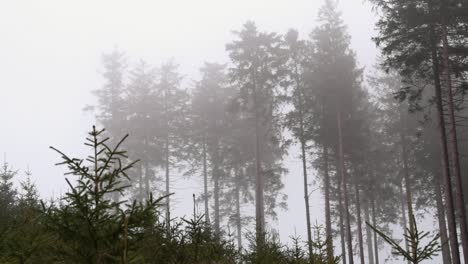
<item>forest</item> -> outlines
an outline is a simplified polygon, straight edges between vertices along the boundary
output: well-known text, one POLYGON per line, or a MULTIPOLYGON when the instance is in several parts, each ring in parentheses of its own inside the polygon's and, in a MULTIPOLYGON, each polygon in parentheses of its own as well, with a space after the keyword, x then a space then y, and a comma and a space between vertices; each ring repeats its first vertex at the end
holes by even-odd
POLYGON ((41 195, 35 183, 41 176, 15 169, 5 159, 0 170, 0 263, 181 263, 337 264, 421 263, 468 264, 468 234, 466 213, 468 202, 468 111, 465 95, 468 90, 468 2, 464 0, 369 0, 377 17, 375 43, 381 54, 372 69, 361 67, 351 43, 351 38, 336 0, 323 0, 313 31, 300 33, 293 29, 278 33, 263 30, 251 19, 232 32, 232 41, 224 44, 228 61, 204 62, 197 78, 184 75, 176 59, 152 63, 138 58, 134 64, 124 50, 114 48, 102 55, 100 77, 104 84, 91 92, 95 102, 83 102, 84 112, 95 117, 86 136, 75 140, 84 142, 88 156, 77 157, 48 142, 56 156, 53 162, 67 173, 60 179, 68 186, 59 197, 41 195), (290 235, 289 241, 280 239, 276 225, 279 212, 288 209, 288 196, 283 188, 288 181, 300 182, 303 204, 305 229, 290 235), (197 182, 201 187, 188 202, 193 209, 183 217, 173 215, 176 191, 171 183, 176 174, 197 182), (285 160, 292 155, 300 158, 300 175, 291 175, 285 160), (312 199, 312 192, 320 193, 321 201, 312 199), (309 209, 313 204, 321 206, 319 213, 309 209), (314 222, 316 213, 325 221, 314 222), (17 180, 23 173, 27 180, 17 180))

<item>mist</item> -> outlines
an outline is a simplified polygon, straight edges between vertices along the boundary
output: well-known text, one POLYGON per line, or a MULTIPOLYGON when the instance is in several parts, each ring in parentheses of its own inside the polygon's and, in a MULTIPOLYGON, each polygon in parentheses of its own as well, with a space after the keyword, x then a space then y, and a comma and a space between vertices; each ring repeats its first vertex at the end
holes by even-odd
MULTIPOLYGON (((404 263, 405 259, 372 228, 395 239, 408 253, 413 249, 404 243, 404 234, 417 230, 429 232, 421 244, 433 243, 436 250, 420 263, 466 263, 468 244, 466 225, 466 104, 468 37, 468 5, 462 1, 424 0, 386 6, 387 0, 308 1, 246 0, 230 1, 57 1, 7 1, 0 3, 0 88, 2 101, 0 105, 0 150, 4 155, 4 194, 11 190, 11 208, 21 207, 25 181, 29 179, 37 191, 38 214, 49 220, 45 208, 60 214, 60 201, 67 205, 71 185, 80 186, 75 175, 66 175, 71 166, 56 166, 64 159, 51 146, 72 157, 85 158, 91 154, 89 146, 82 144, 88 136, 109 137, 108 146, 113 146, 128 133, 122 146, 129 158, 121 157, 124 162, 140 161, 128 170, 129 181, 123 179, 119 186, 132 186, 102 197, 109 200, 147 202, 150 193, 159 200, 153 216, 165 229, 181 219, 198 218, 213 236, 214 246, 226 240, 246 256, 229 259, 208 259, 164 261, 139 250, 146 242, 138 240, 128 254, 135 256, 135 263, 314 263, 311 255, 323 255, 330 264, 334 255, 339 263, 404 263), (271 243, 283 245, 286 262, 260 259, 261 245, 271 243), (294 241, 295 237, 302 248, 301 262, 292 262, 294 241), (405 38, 407 30, 414 30, 416 36, 405 38), (90 133, 94 127, 104 133, 90 133), (314 242, 325 242, 320 249, 314 242)), ((26 262, 18 262, 15 254, 0 257, 0 263, 85 263, 66 254, 55 259, 32 254, 26 262)), ((1 222, 1 230, 7 230, 4 241, 13 241, 20 236, 6 217, 1 222)), ((85 253, 97 257, 91 263, 113 263, 96 250, 85 253)), ((11 214, 9 201, 0 204, 1 218, 11 214)), ((54 241, 62 241, 63 237, 52 235, 54 241)), ((45 224, 50 231, 59 226, 45 224)), ((14 247, 6 243, 1 249, 14 247)))

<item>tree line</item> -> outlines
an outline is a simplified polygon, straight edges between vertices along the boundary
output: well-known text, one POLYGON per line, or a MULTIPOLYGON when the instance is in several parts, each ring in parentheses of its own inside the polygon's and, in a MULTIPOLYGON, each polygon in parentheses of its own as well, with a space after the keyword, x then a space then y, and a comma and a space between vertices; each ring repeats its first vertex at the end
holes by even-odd
MULTIPOLYGON (((371 0, 379 17, 375 41, 383 53, 375 67, 367 72, 360 66, 350 44, 351 39, 334 0, 327 0, 318 12, 317 26, 303 39, 295 29, 282 34, 259 30, 253 21, 246 22, 225 47, 230 60, 224 63, 206 62, 200 70, 200 79, 189 83, 181 74, 175 61, 170 60, 155 67, 142 60, 131 66, 125 52, 117 50, 102 56, 104 86, 94 91, 98 103, 88 107, 105 131, 93 129, 88 140, 95 153, 88 160, 93 166, 86 167, 83 160, 70 158, 59 151, 71 173, 79 177, 77 182, 67 180, 70 190, 60 202, 40 203, 35 193, 37 217, 43 220, 47 237, 73 244, 51 247, 63 258, 87 259, 89 263, 213 263, 345 263, 378 264, 382 259, 383 244, 395 225, 399 225, 407 238, 420 239, 416 221, 424 210, 430 212, 438 223, 433 246, 439 245, 444 264, 468 262, 468 242, 465 189, 467 190, 464 130, 466 117, 465 98, 468 68, 468 4, 458 0, 371 0), (299 181, 303 183, 306 238, 294 238, 292 246, 284 247, 273 234, 278 210, 287 208, 287 197, 283 191, 285 181, 299 181), (203 188, 194 203, 202 203, 202 212, 194 211, 192 219, 179 220, 171 216, 174 175, 179 172, 201 181, 203 188), (312 226, 310 205, 318 202, 309 199, 312 181, 322 190, 324 205, 324 227, 312 226), (293 145, 299 147, 303 175, 288 175, 284 160, 293 145), (73 228, 86 220, 88 238, 81 236, 73 228), (80 241, 94 246, 74 255, 70 252, 81 246, 80 241), (120 141, 128 132, 129 136, 124 142, 120 141), (119 151, 122 146, 129 152, 119 151)), ((413 263, 433 257, 432 253, 422 257, 417 243, 405 238, 401 251, 408 252, 404 257, 413 263)), ((5 204, 20 206, 21 199, 12 194, 11 176, 2 176, 5 204)), ((14 224, 4 224, 5 234, 16 234, 20 229, 14 224)), ((5 166, 3 175, 12 175, 5 166)))

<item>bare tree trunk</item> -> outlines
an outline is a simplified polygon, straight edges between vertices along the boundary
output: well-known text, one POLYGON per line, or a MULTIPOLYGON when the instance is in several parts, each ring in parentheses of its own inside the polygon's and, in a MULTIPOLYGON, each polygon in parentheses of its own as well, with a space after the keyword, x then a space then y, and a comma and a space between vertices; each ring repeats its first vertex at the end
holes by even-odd
POLYGON ((147 198, 150 192, 150 172, 148 160, 144 162, 145 166, 145 194, 147 198))
POLYGON ((363 241, 362 224, 361 213, 359 184, 358 183, 356 178, 355 181, 355 186, 356 206, 357 219, 358 231, 358 238, 360 254, 360 260, 361 264, 365 264, 364 252, 363 241))
MULTIPOLYGON (((370 264, 374 264, 374 256, 373 249, 372 234, 371 229, 367 224, 366 227, 366 240, 368 255, 368 263, 370 264)), ((368 200, 365 204, 364 210, 365 214, 366 222, 370 224, 371 223, 369 209, 369 203, 368 200)))
MULTIPOLYGON (((405 132, 404 130, 406 126, 400 111, 400 134, 400 142, 402 150, 403 171, 404 175, 406 200, 406 204, 408 212, 409 229, 411 233, 414 233, 414 229, 415 229, 413 221, 414 215, 412 205, 412 194, 410 178, 409 168, 408 164, 407 147, 405 132)), ((412 255, 416 257, 417 251, 417 246, 415 243, 411 248, 412 255)), ((404 230, 406 233, 406 224, 404 230)))
POLYGON ((165 185, 166 205, 166 228, 168 233, 170 233, 170 224, 171 220, 170 215, 170 173, 170 138, 168 110, 168 98, 169 92, 167 87, 165 87, 164 92, 164 119, 166 132, 165 137, 165 185))
POLYGON ((220 174, 219 167, 219 161, 218 146, 218 142, 216 142, 215 145, 215 150, 213 162, 213 169, 214 191, 214 231, 215 235, 219 238, 220 230, 220 218, 219 191, 220 193, 219 186, 219 172, 220 174))
POLYGON ((435 177, 434 182, 435 191, 436 197, 437 209, 437 213, 439 225, 439 230, 442 248, 442 254, 443 264, 451 264, 451 260, 450 251, 448 240, 446 225, 444 205, 443 203, 441 186, 440 181, 437 177, 435 177))
POLYGON ((439 141, 441 149, 442 163, 442 175, 445 181, 445 189, 447 212, 447 217, 449 233, 449 237, 452 259, 453 264, 460 264, 460 254, 458 246, 458 241, 455 218, 455 213, 453 201, 452 184, 450 173, 450 167, 448 154, 447 139, 445 126, 444 113, 443 109, 439 67, 438 63, 437 48, 436 48, 434 27, 431 25, 430 39, 433 64, 433 69, 435 92, 435 96, 437 108, 439 137, 439 141))
POLYGON ((325 144, 323 148, 324 168, 323 167, 324 172, 325 204, 325 209, 326 227, 325 232, 326 230, 327 252, 327 260, 331 263, 332 259, 334 258, 333 253, 333 242, 331 222, 330 196, 330 178, 328 164, 328 148, 325 144))
MULTIPOLYGON (((342 199, 342 191, 341 193, 342 185, 342 181, 341 177, 338 177, 338 189, 339 215, 339 225, 340 231, 341 251, 341 258, 343 262, 343 264, 346 264, 347 260, 346 259, 346 248, 345 233, 344 220, 343 211, 344 209, 342 199)), ((339 158, 335 159, 338 160, 338 159, 339 158)))
POLYGON ((339 156, 339 163, 340 167, 339 169, 342 181, 342 190, 344 201, 344 205, 346 220, 346 230, 348 253, 349 264, 354 264, 353 256, 352 243, 352 239, 350 219, 349 206, 348 200, 347 179, 345 171, 344 156, 343 148, 342 127, 342 114, 340 110, 338 110, 337 113, 338 140, 339 156))
MULTIPOLYGON (((375 260, 375 264, 379 264, 379 256, 378 241, 378 237, 376 232, 374 232, 374 248, 375 260)), ((376 215, 375 204, 375 199, 373 196, 372 203, 372 225, 375 227, 377 227, 376 215)))
POLYGON ((144 194, 143 196, 144 191, 143 174, 143 167, 141 163, 140 163, 138 167, 138 173, 139 171, 138 180, 138 200, 141 201, 143 200, 144 194))
MULTIPOLYGON (((407 230, 408 225, 407 224, 406 210, 405 201, 405 194, 403 188, 403 182, 402 184, 403 179, 401 179, 399 183, 400 197, 402 213, 402 223, 403 233, 405 237, 406 237, 408 233, 407 230)), ((407 240, 405 238, 405 248, 408 253, 409 251, 409 245, 407 240)), ((407 263, 410 264, 410 262, 408 259, 407 263)))
POLYGON ((147 200, 150 190, 150 180, 149 173, 150 175, 149 168, 149 163, 148 146, 148 142, 147 137, 145 134, 144 143, 144 159, 143 163, 144 169, 144 176, 145 188, 144 186, 145 192, 145 197, 147 200))
POLYGON ((168 134, 166 138, 165 157, 165 182, 166 188, 165 192, 167 196, 166 199, 166 227, 168 232, 170 232, 170 219, 171 221, 170 214, 170 196, 169 198, 170 190, 170 166, 169 161, 170 163, 169 156, 170 158, 169 151, 169 138, 168 134))
MULTIPOLYGON (((255 190, 256 222, 256 233, 257 245, 261 248, 263 244, 264 240, 264 235, 265 231, 264 226, 265 221, 264 216, 264 211, 263 174, 261 166, 260 139, 261 139, 260 135, 261 131, 260 124, 260 116, 258 108, 257 93, 257 88, 254 82, 253 100, 253 104, 255 115, 254 117, 255 119, 255 168, 256 175, 255 180, 255 190)), ((253 78, 255 82, 256 78, 254 73, 253 78)))
POLYGON ((447 25, 448 5, 447 0, 442 0, 442 29, 443 51, 444 79, 447 91, 449 121, 450 133, 449 132, 451 147, 451 156, 453 164, 453 173, 455 180, 455 198, 458 214, 459 221, 462 246, 464 258, 464 262, 468 264, 468 232, 466 215, 464 201, 464 196, 462 187, 463 185, 461 173, 458 144, 457 131, 453 98, 452 84, 450 71, 449 52, 448 50, 449 46, 447 34, 447 25))
POLYGON ((241 221, 240 202, 240 176, 238 171, 236 171, 235 187, 236 195, 235 193, 236 205, 236 218, 237 236, 237 240, 239 252, 242 248, 242 225, 241 221))
POLYGON ((300 123, 300 140, 302 156, 303 173, 304 195, 305 204, 306 220, 306 224, 308 240, 308 250, 309 256, 312 260, 313 257, 312 246, 312 235, 311 230, 310 211, 309 201, 308 184, 307 169, 306 152, 306 143, 304 137, 304 130, 302 117, 302 113, 301 112, 300 123))
POLYGON ((205 221, 208 226, 210 222, 209 213, 209 206, 208 199, 209 201, 208 190, 208 181, 207 164, 207 160, 206 141, 206 135, 204 135, 203 144, 203 168, 204 188, 204 201, 205 221))

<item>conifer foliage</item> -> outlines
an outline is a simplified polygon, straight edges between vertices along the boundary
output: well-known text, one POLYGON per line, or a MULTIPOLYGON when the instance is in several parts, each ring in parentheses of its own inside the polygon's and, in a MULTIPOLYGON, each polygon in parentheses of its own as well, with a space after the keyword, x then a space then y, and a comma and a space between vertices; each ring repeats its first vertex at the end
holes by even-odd
POLYGON ((397 258, 413 263, 421 263, 435 257, 440 250, 443 264, 468 263, 468 223, 466 215, 467 126, 468 48, 468 3, 460 0, 370 0, 378 12, 377 35, 373 39, 382 52, 374 72, 366 72, 359 62, 337 0, 324 0, 317 17, 317 26, 304 37, 293 28, 283 34, 262 30, 252 21, 248 21, 235 31, 225 49, 227 62, 203 62, 199 78, 190 83, 173 58, 157 65, 142 60, 130 64, 125 53, 116 50, 102 57, 104 85, 93 91, 97 105, 85 108, 94 112, 97 123, 108 130, 93 128, 84 142, 90 154, 84 158, 75 158, 53 147, 63 160, 57 164, 67 169, 65 180, 69 189, 58 200, 42 201, 28 170, 26 180, 17 179, 20 173, 11 168, 6 160, 0 170, 0 263, 181 263, 210 264, 214 263, 379 264, 390 247, 397 258), (291 245, 282 243, 275 228, 280 209, 287 209, 286 183, 293 185, 300 183, 304 211, 302 236, 293 236, 291 245), (193 207, 190 218, 173 215, 183 175, 194 183, 193 207), (418 230, 420 221, 437 221, 436 235, 418 230), (391 238, 394 227, 403 233, 403 244, 391 238), (314 190, 322 191, 323 200, 312 200, 314 190), (324 217, 324 226, 312 226, 312 221, 324 217), (203 202, 201 213, 197 210, 199 201, 203 202), (295 162, 300 165, 300 172, 295 172, 295 162))
POLYGON ((57 256, 69 261, 80 263, 110 263, 120 260, 124 263, 128 263, 132 258, 133 243, 140 237, 144 227, 152 223, 156 214, 156 207, 162 198, 155 200, 150 196, 144 204, 135 202, 127 204, 123 201, 117 202, 108 198, 110 194, 117 192, 121 193, 129 186, 121 185, 123 179, 128 179, 128 171, 136 162, 127 163, 126 152, 120 149, 125 137, 113 147, 107 145, 108 138, 103 136, 104 130, 97 130, 94 126, 85 144, 91 149, 90 154, 86 159, 72 158, 55 148, 50 147, 59 153, 63 161, 57 164, 67 166, 69 174, 77 179, 66 178, 69 189, 58 206, 47 206, 43 203, 43 210, 47 227, 51 229, 62 242, 59 247, 55 248, 57 256))

